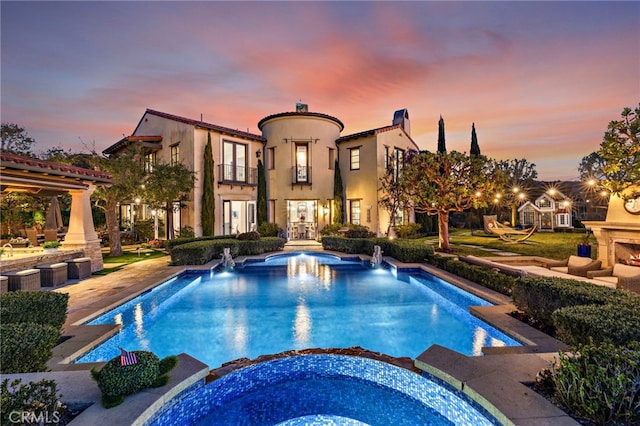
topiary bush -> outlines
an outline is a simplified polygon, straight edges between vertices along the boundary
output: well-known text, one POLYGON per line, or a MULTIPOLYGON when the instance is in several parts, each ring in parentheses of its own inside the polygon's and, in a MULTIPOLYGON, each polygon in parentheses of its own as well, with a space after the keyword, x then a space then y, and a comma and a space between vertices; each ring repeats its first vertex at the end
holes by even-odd
POLYGON ((435 255, 428 258, 428 262, 441 269, 482 285, 490 289, 506 295, 511 295, 513 287, 518 280, 518 278, 501 273, 482 266, 465 263, 454 258, 435 255))
POLYGON ((361 225, 349 224, 349 228, 346 232, 345 236, 348 238, 370 238, 375 237, 375 233, 371 232, 368 227, 361 225))
POLYGON ((18 292, 11 292, 0 295, 0 317, 3 324, 10 323, 28 323, 49 324, 60 331, 66 319, 69 296, 67 293, 61 293, 49 291, 20 291, 18 292))
POLYGON ((4 374, 13 373, 22 373, 46 371, 48 361, 52 355, 52 349, 60 335, 60 329, 48 324, 24 323, 3 323, 0 326, 0 334, 2 337, 2 345, 0 345, 0 372, 4 374))
POLYGON ((640 423, 640 342, 633 342, 623 346, 608 344, 578 346, 573 353, 560 353, 559 362, 551 367, 556 399, 570 411, 599 424, 618 424, 631 425, 640 423))
POLYGON ((342 228, 347 226, 346 225, 340 224, 330 224, 325 226, 320 230, 320 234, 323 236, 334 236, 338 235, 338 231, 342 228))
POLYGON ((124 397, 149 387, 160 387, 168 383, 169 377, 167 373, 177 365, 177 357, 173 356, 167 357, 161 360, 152 352, 144 351, 133 351, 137 358, 137 364, 122 366, 120 362, 120 356, 113 358, 100 370, 93 368, 91 372, 92 378, 97 382, 102 394, 102 403, 105 408, 111 408, 120 404, 124 401, 124 397))

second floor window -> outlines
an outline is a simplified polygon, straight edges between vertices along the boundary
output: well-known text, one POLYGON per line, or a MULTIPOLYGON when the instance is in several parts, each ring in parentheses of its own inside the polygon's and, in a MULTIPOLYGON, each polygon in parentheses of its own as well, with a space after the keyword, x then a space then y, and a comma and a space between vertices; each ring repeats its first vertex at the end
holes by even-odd
POLYGON ((304 143, 304 144, 299 143, 295 145, 296 155, 296 182, 309 182, 308 157, 308 144, 304 143))
POLYGON ((154 169, 156 164, 156 153, 154 152, 149 152, 144 155, 144 168, 145 172, 149 173, 153 172, 154 169))
POLYGON ((232 181, 245 182, 247 178, 246 174, 247 162, 247 146, 244 144, 228 141, 224 141, 223 146, 223 154, 224 174, 223 179, 227 181, 232 181))
POLYGON ((331 148, 329 148, 328 156, 329 162, 329 169, 332 170, 335 168, 335 149, 331 148))
POLYGON ((267 169, 271 170, 275 169, 275 147, 271 147, 267 149, 267 160, 266 158, 267 164, 267 169))
POLYGON ((360 148, 358 147, 350 149, 350 169, 353 170, 359 170, 360 168, 360 148))
POLYGON ((170 153, 171 159, 170 161, 171 165, 176 165, 180 163, 180 148, 179 144, 175 144, 170 147, 170 153))

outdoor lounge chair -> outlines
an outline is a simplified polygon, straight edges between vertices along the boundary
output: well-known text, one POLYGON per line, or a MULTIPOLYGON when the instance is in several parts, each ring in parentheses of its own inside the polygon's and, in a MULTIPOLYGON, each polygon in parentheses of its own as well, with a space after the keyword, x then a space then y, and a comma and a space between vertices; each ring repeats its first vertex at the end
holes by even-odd
POLYGON ((600 270, 587 272, 587 276, 597 281, 601 281, 610 284, 615 284, 616 288, 623 289, 635 292, 640 294, 640 267, 616 263, 613 267, 600 270))
POLYGON ((496 235, 505 242, 516 243, 524 241, 531 237, 535 232, 537 228, 537 224, 531 228, 522 230, 509 227, 510 226, 503 225, 489 216, 485 216, 485 229, 490 233, 496 235))
POLYGON ((587 277, 587 273, 590 271, 595 271, 600 269, 601 265, 601 260, 592 260, 591 258, 575 256, 572 255, 567 259, 563 261, 547 262, 546 267, 552 271, 564 273, 583 277, 587 277))

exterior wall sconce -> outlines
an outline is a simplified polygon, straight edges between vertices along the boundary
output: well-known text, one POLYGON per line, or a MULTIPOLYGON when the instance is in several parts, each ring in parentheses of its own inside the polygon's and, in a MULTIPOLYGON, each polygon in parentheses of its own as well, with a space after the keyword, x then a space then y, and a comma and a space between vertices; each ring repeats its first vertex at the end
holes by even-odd
POLYGON ((258 160, 261 156, 261 150, 257 150, 256 153, 256 158, 258 158, 258 160))

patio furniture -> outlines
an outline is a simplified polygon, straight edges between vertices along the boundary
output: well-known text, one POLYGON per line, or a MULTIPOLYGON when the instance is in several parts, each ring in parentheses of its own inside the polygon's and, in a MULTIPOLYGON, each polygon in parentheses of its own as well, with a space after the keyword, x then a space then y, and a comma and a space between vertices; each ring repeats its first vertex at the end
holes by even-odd
POLYGON ((36 269, 27 269, 25 270, 4 272, 8 279, 8 291, 35 291, 40 290, 40 270, 36 269))
POLYGON ((591 271, 587 273, 587 276, 597 281, 600 281, 616 285, 616 288, 623 289, 635 292, 640 294, 640 267, 616 263, 613 267, 595 271, 591 271))
POLYGON ((557 272, 565 273, 578 276, 587 277, 587 272, 600 269, 601 265, 601 260, 593 260, 590 258, 576 256, 572 255, 567 259, 563 261, 547 262, 546 267, 551 270, 557 272))
POLYGON ((0 276, 0 294, 9 292, 8 291, 8 277, 6 276, 0 276))
POLYGON ((36 268, 40 270, 41 278, 41 287, 54 287, 58 285, 62 284, 66 282, 68 278, 68 264, 64 262, 58 263, 53 263, 37 265, 36 268))
POLYGON ((33 229, 26 229, 26 233, 27 237, 31 243, 32 246, 35 247, 39 245, 38 241, 38 237, 37 230, 33 229))
POLYGON ((44 232, 44 241, 47 242, 57 242, 58 240, 58 234, 57 229, 46 229, 42 232, 44 232))
POLYGON ((305 239, 306 237, 306 224, 304 223, 299 223, 297 226, 297 238, 300 239, 305 239))
POLYGON ((83 279, 91 276, 91 258, 87 257, 82 257, 80 258, 70 259, 65 261, 68 266, 68 279, 83 279))
POLYGON ((484 216, 485 226, 485 230, 490 233, 498 236, 502 240, 506 242, 513 243, 523 242, 532 236, 537 229, 537 225, 535 225, 531 228, 522 230, 509 227, 501 224, 496 220, 491 219, 491 217, 484 216))

